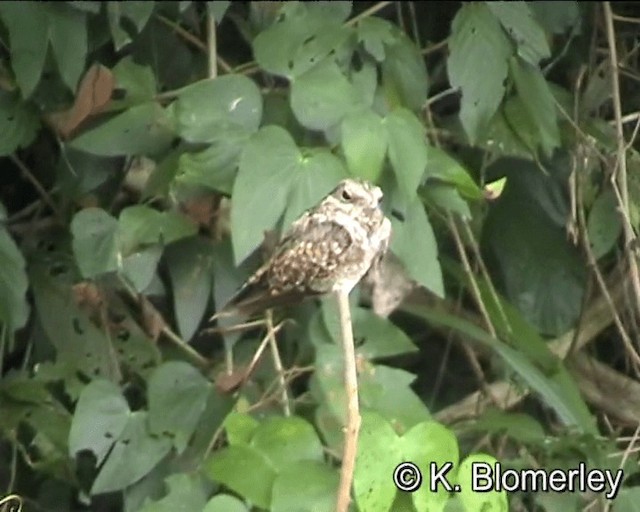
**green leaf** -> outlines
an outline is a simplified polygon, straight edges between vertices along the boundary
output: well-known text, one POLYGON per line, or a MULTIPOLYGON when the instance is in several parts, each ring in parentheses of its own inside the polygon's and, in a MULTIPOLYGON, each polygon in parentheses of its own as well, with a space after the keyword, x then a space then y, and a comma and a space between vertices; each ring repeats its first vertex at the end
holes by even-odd
POLYGON ((176 319, 180 333, 183 339, 188 340, 194 335, 201 321, 207 305, 212 286, 212 260, 213 252, 211 244, 203 238, 189 238, 177 242, 168 247, 165 254, 173 293, 174 309, 176 319))
POLYGON ((343 120, 341 127, 341 142, 349 170, 354 175, 375 183, 381 174, 387 147, 387 135, 382 123, 382 119, 371 110, 364 110, 347 115, 343 120))
POLYGON ((263 128, 249 140, 241 155, 238 173, 233 186, 231 215, 232 239, 236 264, 242 261, 261 244, 265 231, 273 228, 284 211, 290 185, 294 178, 293 174, 300 163, 302 156, 290 135, 281 127, 269 126, 263 128), (260 205, 259 209, 247 208, 247 205, 260 205))
POLYGON ((256 419, 249 415, 244 413, 232 412, 225 418, 224 425, 226 434, 230 445, 237 445, 241 444, 248 445, 254 433, 260 424, 256 419))
POLYGON ((205 473, 212 479, 227 487, 251 502, 261 508, 268 509, 271 499, 272 486, 276 476, 276 472, 266 457, 256 450, 249 446, 228 446, 214 453, 205 464, 205 473))
POLYGON ((574 383, 565 369, 560 364, 555 374, 545 374, 526 356, 521 352, 510 347, 473 324, 456 316, 420 308, 411 311, 415 314, 424 318, 428 321, 460 331, 471 340, 478 342, 492 349, 535 391, 544 399, 547 404, 555 410, 563 424, 576 427, 582 432, 592 434, 596 432, 594 422, 574 383))
POLYGON ((321 4, 289 3, 284 5, 274 23, 255 38, 252 45, 255 58, 259 65, 268 72, 290 78, 299 76, 324 59, 344 43, 351 31, 341 25, 348 16, 351 10, 350 2, 334 2, 321 4))
MULTIPOLYGON (((361 357, 361 371, 359 375, 360 397, 362 407, 374 410, 382 415, 400 431, 404 431, 416 424, 429 418, 429 412, 422 401, 413 391, 410 386, 415 379, 415 375, 402 370, 369 363, 366 358, 361 357)), ((337 344, 323 343, 316 346, 316 366, 318 370, 312 379, 313 384, 322 394, 320 398, 329 408, 334 418, 342 421, 346 408, 344 388, 342 379, 343 363, 341 352, 337 344)), ((340 428, 339 422, 335 427, 340 428)))
POLYGON ((117 89, 122 89, 126 91, 126 100, 137 102, 147 101, 153 99, 157 91, 156 79, 151 68, 146 66, 135 63, 131 55, 121 59, 112 70, 116 83, 117 89))
POLYGON ((147 501, 144 507, 140 508, 140 512, 162 512, 201 511, 204 507, 206 503, 206 496, 204 487, 199 476, 186 473, 176 473, 168 476, 165 480, 168 491, 165 497, 156 501, 147 501))
POLYGON ((407 199, 415 197, 415 192, 423 177, 427 163, 427 146, 425 140, 424 128, 414 114, 404 109, 395 109, 383 121, 387 133, 389 152, 389 158, 394 170, 401 191, 407 199))
POLYGON ((418 283, 424 286, 440 297, 444 297, 444 286, 438 256, 438 249, 434 234, 423 206, 420 200, 416 198, 405 209, 403 222, 393 216, 392 220, 392 235, 390 248, 402 262, 409 276, 418 283))
POLYGON ((26 294, 29 283, 26 272, 24 257, 9 234, 6 229, 0 229, 0 292, 1 296, 0 303, 0 319, 10 333, 26 325, 30 309, 26 299, 26 294))
POLYGON ((297 169, 293 172, 291 188, 281 226, 286 229, 305 211, 315 205, 333 189, 341 179, 348 177, 341 161, 327 150, 323 148, 310 151, 308 155, 302 157, 297 169))
POLYGON ((139 33, 142 30, 148 21, 154 9, 154 1, 145 1, 133 0, 135 1, 121 2, 111 1, 107 2, 107 12, 110 29, 116 51, 120 51, 125 46, 131 42, 132 40, 127 31, 122 28, 122 19, 124 18, 133 23, 139 33))
POLYGON ((160 244, 166 245, 176 240, 194 235, 197 231, 197 226, 182 214, 171 210, 162 212, 144 205, 136 205, 124 208, 120 214, 118 225, 118 243, 120 252, 125 256, 132 254, 135 250, 151 245, 160 244))
POLYGON ((356 464, 354 475, 354 490, 355 500, 360 510, 375 511, 388 511, 395 498, 397 490, 393 484, 392 476, 395 468, 403 459, 403 453, 396 433, 388 422, 377 413, 363 411, 357 451, 356 464))
POLYGON ((305 460, 291 463, 284 466, 275 479, 272 492, 271 512, 288 512, 294 510, 298 512, 334 512, 339 482, 339 476, 337 472, 322 462, 305 460))
POLYGON ((428 152, 429 158, 427 170, 427 178, 436 178, 446 183, 453 184, 463 197, 474 200, 482 199, 484 195, 482 191, 472 178, 467 170, 455 159, 438 147, 428 146, 428 152))
POLYGON ((163 247, 158 245, 145 248, 127 256, 122 259, 122 274, 126 277, 137 292, 143 292, 150 284, 154 276, 163 251, 163 247))
POLYGON ((560 144, 560 136, 554 98, 544 77, 539 69, 514 57, 510 62, 510 67, 516 88, 531 121, 537 130, 537 146, 539 145, 548 157, 560 144))
POLYGON ((109 378, 109 380, 118 381, 121 376, 112 342, 105 333, 92 322, 86 313, 77 306, 73 296, 71 287, 79 280, 71 258, 67 256, 36 253, 32 258, 29 268, 29 281, 32 285, 36 310, 44 332, 56 351, 56 361, 64 363, 68 363, 85 376, 109 378))
POLYGON ((452 23, 452 33, 449 40, 450 54, 447 63, 448 72, 452 86, 461 88, 462 94, 460 119, 471 142, 475 143, 486 129, 502 100, 505 89, 504 82, 507 76, 508 60, 512 53, 512 47, 495 17, 485 3, 471 3, 463 5, 457 13, 452 23), (491 59, 487 59, 486 55, 492 55, 491 59))
POLYGON ((9 38, 11 54, 11 65, 24 98, 28 98, 33 92, 40 79, 44 65, 47 52, 49 36, 49 18, 43 4, 14 1, 0 2, 0 17, 3 21, 9 33, 9 38))
POLYGON ((133 107, 84 132, 72 140, 69 144, 72 148, 78 149, 93 154, 103 156, 142 155, 151 155, 159 153, 168 148, 173 138, 173 132, 165 112, 157 103, 145 103, 133 107))
POLYGON ((38 115, 36 109, 30 104, 23 102, 17 93, 10 93, 0 90, 0 133, 2 133, 2 137, 0 137, 0 156, 5 156, 11 154, 19 148, 23 148, 28 146, 33 141, 40 126, 38 115))
POLYGON ((215 0, 217 1, 207 1, 207 6, 209 14, 215 18, 216 24, 220 24, 231 2, 229 1, 215 0))
POLYGON ((500 1, 498 2, 487 2, 486 4, 515 42, 517 46, 519 55, 525 60, 533 66, 537 66, 540 60, 550 57, 551 53, 544 31, 538 23, 527 3, 520 1, 508 2, 500 1))
POLYGON ((232 495, 224 494, 220 494, 215 496, 207 502, 202 512, 249 512, 249 508, 241 501, 232 495))
POLYGON ((202 80, 182 89, 177 100, 173 106, 177 133, 184 139, 190 142, 210 142, 220 140, 225 140, 230 136, 256 132, 262 117, 262 97, 254 81, 242 75, 225 75, 217 78, 202 80))
POLYGON ((127 423, 107 458, 91 488, 91 495, 101 494, 121 490, 139 480, 149 473, 169 452, 171 448, 171 441, 167 438, 154 437, 149 434, 146 427, 147 421, 147 412, 139 411, 129 414, 127 423))
POLYGON ((460 195, 457 189, 450 185, 435 182, 437 183, 429 183, 420 193, 420 197, 426 205, 433 205, 444 210, 458 215, 463 219, 470 220, 472 217, 470 209, 466 201, 460 195))
MULTIPOLYGON (((517 160, 509 160, 504 163, 514 169, 508 175, 508 182, 501 197, 491 207, 485 221, 481 245, 490 268, 494 270, 500 288, 508 300, 522 312, 523 316, 542 333, 555 336, 565 332, 579 318, 585 289, 586 268, 577 248, 567 241, 564 227, 543 214, 545 210, 541 204, 532 200, 532 193, 540 180, 549 181, 536 167, 517 160)), ((553 197, 548 191, 546 197, 553 197)))
POLYGON ((387 93, 398 100, 390 103, 401 105, 413 111, 419 110, 425 103, 427 97, 428 85, 427 73, 423 57, 418 49, 409 38, 400 34, 393 43, 386 46, 385 59, 382 65, 382 81, 387 93))
MULTIPOLYGON (((461 490, 458 496, 464 507, 466 512, 475 512, 479 510, 484 510, 494 512, 507 512, 509 509, 507 495, 504 490, 500 491, 493 490, 495 486, 494 484, 487 486, 485 490, 477 492, 474 489, 473 477, 472 475, 478 468, 479 463, 485 466, 493 473, 495 465, 498 461, 494 457, 484 454, 477 453, 469 456, 460 463, 458 474, 458 484, 461 490)), ((479 479, 478 484, 485 485, 488 483, 483 479, 479 479)), ((486 475, 491 477, 491 472, 486 475)), ((481 474, 485 474, 483 470, 481 474)))
POLYGON ((298 121, 304 126, 313 130, 325 130, 338 124, 345 116, 363 106, 363 100, 358 92, 342 73, 336 63, 330 60, 325 60, 294 80, 291 87, 291 107, 298 121))
POLYGON ((85 66, 88 49, 87 38, 86 14, 63 4, 50 5, 49 14, 50 38, 51 45, 59 71, 66 85, 74 92, 85 66))
POLYGON ((539 23, 544 27, 546 31, 556 34, 562 34, 566 32, 568 28, 572 28, 574 33, 580 33, 581 23, 581 15, 580 10, 576 1, 556 2, 543 2, 532 2, 528 4, 529 9, 534 13, 539 23))
POLYGON ((358 348, 358 355, 371 359, 391 357, 404 354, 418 352, 417 348, 408 336, 399 328, 392 323, 389 319, 381 317, 375 314, 369 309, 357 308, 353 313, 353 324, 354 338, 358 344, 362 343, 358 348))
POLYGON ((229 134, 225 138, 215 142, 206 149, 199 152, 182 154, 179 158, 178 165, 178 172, 175 178, 175 184, 194 185, 200 185, 225 194, 231 194, 242 150, 248 139, 248 135, 240 135, 236 138, 229 134))
POLYGON ((598 197, 594 203, 589 213, 587 224, 587 228, 591 245, 595 258, 598 259, 606 254, 615 246, 616 242, 622 231, 622 224, 620 216, 617 210, 617 203, 612 189, 605 189, 598 197))
POLYGON ((148 419, 150 432, 159 436, 170 435, 173 439, 173 443, 178 453, 183 452, 196 428, 205 408, 211 385, 195 368, 185 362, 177 361, 170 361, 157 368, 151 376, 148 385, 149 414, 148 419))
POLYGON ((89 450, 95 454, 97 466, 102 464, 109 451, 121 434, 127 424, 131 412, 127 403, 120 390, 115 384, 103 379, 96 379, 84 387, 76 406, 69 435, 69 453, 74 458, 81 450, 89 450))
MULTIPOLYGON (((454 434, 444 426, 434 421, 420 423, 414 426, 399 439, 404 460, 414 461, 422 471, 424 480, 420 488, 411 494, 416 510, 427 510, 432 511, 443 510, 449 498, 449 494, 443 486, 438 486, 436 492, 431 491, 430 471, 427 470, 431 464, 435 464, 438 468, 442 468, 445 464, 450 463, 457 467, 459 456, 458 444, 454 434)), ((446 474, 450 478, 454 476, 454 472, 446 474)))
POLYGON ((70 226, 73 237, 73 249, 76 261, 83 277, 90 278, 105 273, 117 270, 117 257, 116 234, 118 224, 117 220, 110 215, 105 210, 98 208, 86 208, 75 214, 70 226))
POLYGON ((317 203, 321 198, 333 189, 342 178, 346 177, 346 173, 340 161, 325 149, 310 150, 305 157, 296 146, 288 132, 277 126, 269 126, 262 129, 250 139, 241 156, 238 174, 234 183, 231 222, 235 260, 241 262, 260 245, 265 231, 273 229, 284 213, 283 227, 287 227, 293 221, 305 210, 317 203), (260 205, 260 209, 246 208, 247 204, 260 205))
POLYGON ((323 450, 322 445, 312 425, 298 417, 275 417, 267 420, 258 426, 254 433, 249 445, 265 455, 277 472, 282 472, 294 463, 301 461, 308 461, 323 462, 323 450))
POLYGON ((396 41, 397 37, 395 33, 396 30, 393 24, 386 20, 374 16, 366 17, 359 21, 357 25, 357 29, 358 41, 362 43, 367 52, 371 54, 378 62, 382 62, 385 58, 385 46, 392 44, 396 41))

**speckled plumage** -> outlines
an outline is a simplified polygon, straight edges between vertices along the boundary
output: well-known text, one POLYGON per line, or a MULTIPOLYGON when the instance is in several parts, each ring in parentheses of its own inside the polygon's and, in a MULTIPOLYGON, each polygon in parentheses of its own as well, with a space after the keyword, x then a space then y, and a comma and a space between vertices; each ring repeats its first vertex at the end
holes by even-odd
POLYGON ((221 312, 252 314, 270 307, 297 302, 306 297, 341 290, 349 292, 384 253, 388 247, 391 231, 391 224, 378 206, 383 195, 381 189, 361 180, 345 179, 316 206, 306 212, 292 224, 270 258, 251 276, 221 312))

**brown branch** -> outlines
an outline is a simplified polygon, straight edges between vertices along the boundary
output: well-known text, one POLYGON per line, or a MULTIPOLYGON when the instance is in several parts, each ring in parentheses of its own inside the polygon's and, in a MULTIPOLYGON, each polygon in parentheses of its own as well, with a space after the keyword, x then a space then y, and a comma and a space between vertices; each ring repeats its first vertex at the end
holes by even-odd
POLYGON ((619 189, 620 194, 615 193, 619 203, 619 208, 622 219, 625 242, 625 251, 629 266, 636 306, 636 315, 640 315, 640 273, 633 249, 633 242, 637 239, 629 218, 629 197, 627 179, 626 143, 624 138, 620 92, 618 60, 612 12, 610 2, 604 2, 603 6, 611 70, 611 83, 617 143, 617 158, 615 171, 612 177, 612 181, 619 189))
POLYGON ((348 293, 336 292, 336 298, 338 302, 344 363, 344 382, 347 401, 347 421, 345 433, 340 481, 336 505, 336 512, 347 512, 350 501, 350 493, 355 467, 358 437, 361 420, 359 409, 358 393, 357 372, 349 299, 348 293))

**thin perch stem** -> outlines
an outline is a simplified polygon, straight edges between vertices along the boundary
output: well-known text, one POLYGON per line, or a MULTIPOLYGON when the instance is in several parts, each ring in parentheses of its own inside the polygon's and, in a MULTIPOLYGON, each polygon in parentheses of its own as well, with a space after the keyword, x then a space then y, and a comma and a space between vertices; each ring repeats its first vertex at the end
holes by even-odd
POLYGON ((267 336, 269 340, 269 344, 275 370, 277 374, 281 393, 281 399, 285 416, 290 416, 291 414, 290 402, 287 390, 287 385, 282 362, 276 340, 276 335, 273 324, 272 309, 267 309, 265 313, 267 330, 267 336))
POLYGON ((350 493, 355 467, 358 437, 361 420, 359 409, 357 371, 348 292, 337 292, 336 296, 338 303, 344 363, 344 381, 347 400, 347 421, 345 433, 340 481, 336 505, 336 512, 347 512, 350 501, 350 493))

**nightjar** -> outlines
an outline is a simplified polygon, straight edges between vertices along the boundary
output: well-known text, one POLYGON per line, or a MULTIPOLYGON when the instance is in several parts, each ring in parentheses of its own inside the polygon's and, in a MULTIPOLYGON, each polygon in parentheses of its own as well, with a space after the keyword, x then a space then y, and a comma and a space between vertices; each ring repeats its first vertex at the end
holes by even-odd
POLYGON ((345 179, 317 205, 307 211, 291 225, 271 256, 245 283, 223 308, 214 317, 238 314, 251 315, 271 307, 296 303, 307 297, 339 291, 349 293, 373 265, 377 265, 388 248, 391 232, 391 223, 379 207, 383 195, 380 188, 362 180, 345 179))

